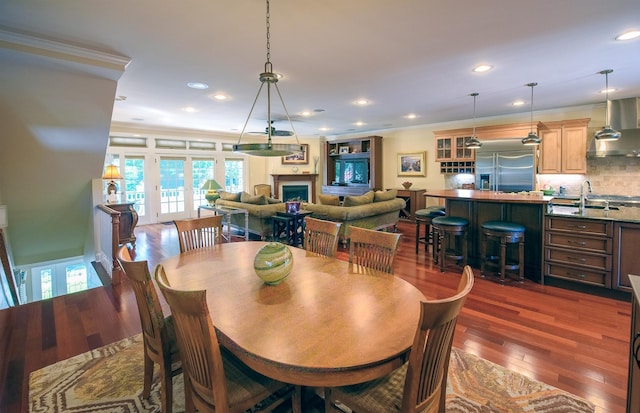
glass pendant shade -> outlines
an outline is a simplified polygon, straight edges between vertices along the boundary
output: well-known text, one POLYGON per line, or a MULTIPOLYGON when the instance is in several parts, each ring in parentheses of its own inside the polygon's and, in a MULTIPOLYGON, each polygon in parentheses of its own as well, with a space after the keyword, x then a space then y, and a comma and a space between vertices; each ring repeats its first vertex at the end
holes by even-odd
POLYGON ((482 142, 476 137, 475 129, 476 111, 476 98, 480 93, 475 92, 470 94, 474 99, 473 118, 473 129, 472 136, 465 141, 466 148, 471 149, 478 149, 482 146, 482 142))
POLYGON ((617 140, 621 137, 621 133, 611 128, 610 124, 609 115, 608 82, 608 74, 614 71, 612 69, 609 69, 598 72, 605 75, 605 91, 606 97, 605 116, 605 120, 606 126, 605 126, 594 134, 594 138, 599 141, 612 141, 617 140))
POLYGON ((531 98, 530 121, 530 131, 528 135, 521 141, 523 145, 532 146, 538 145, 542 142, 540 138, 536 135, 533 129, 533 89, 538 83, 533 82, 528 84, 525 86, 531 87, 531 98))

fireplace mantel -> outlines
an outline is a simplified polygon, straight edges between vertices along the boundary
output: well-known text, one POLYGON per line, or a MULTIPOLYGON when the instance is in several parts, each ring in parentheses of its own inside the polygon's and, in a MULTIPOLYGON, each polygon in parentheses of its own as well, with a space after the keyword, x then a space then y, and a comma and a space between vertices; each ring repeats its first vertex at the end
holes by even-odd
POLYGON ((279 186, 281 182, 299 182, 306 181, 310 182, 311 190, 311 202, 314 203, 316 202, 316 181, 318 174, 271 174, 274 184, 274 197, 279 199, 279 186))

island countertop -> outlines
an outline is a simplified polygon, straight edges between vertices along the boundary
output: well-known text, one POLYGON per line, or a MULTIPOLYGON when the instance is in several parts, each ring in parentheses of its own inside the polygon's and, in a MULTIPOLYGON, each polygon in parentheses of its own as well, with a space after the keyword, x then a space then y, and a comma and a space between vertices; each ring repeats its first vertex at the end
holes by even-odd
POLYGON ((545 196, 533 194, 513 193, 509 193, 493 191, 461 189, 453 189, 451 190, 429 190, 425 191, 424 196, 429 197, 477 201, 513 203, 538 204, 546 205, 554 198, 551 196, 545 196))

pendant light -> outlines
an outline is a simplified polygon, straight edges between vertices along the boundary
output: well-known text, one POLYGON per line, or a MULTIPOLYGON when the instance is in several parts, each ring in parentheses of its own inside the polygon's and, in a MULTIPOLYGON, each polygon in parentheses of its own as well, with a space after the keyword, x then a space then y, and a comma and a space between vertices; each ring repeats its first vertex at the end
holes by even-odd
POLYGON ((476 98, 480 93, 475 92, 468 95, 473 97, 474 102, 473 111, 473 129, 472 136, 466 140, 465 145, 468 149, 478 149, 483 145, 476 136, 475 130, 476 116, 476 98))
POLYGON ((278 77, 273 71, 272 64, 270 61, 270 1, 266 0, 266 43, 267 51, 266 56, 267 60, 264 66, 264 72, 259 75, 261 84, 248 116, 242 130, 237 144, 233 145, 233 151, 250 155, 267 157, 286 156, 296 153, 303 153, 303 147, 299 142, 298 137, 293 126, 292 122, 277 85, 278 77), (267 122, 266 133, 268 138, 266 143, 253 143, 241 144, 240 142, 244 134, 256 103, 265 84, 267 85, 267 122), (275 87, 296 140, 296 144, 278 144, 272 143, 272 137, 276 129, 272 128, 271 109, 271 86, 275 87))
POLYGON ((608 112, 609 104, 608 93, 609 89, 608 84, 608 74, 613 72, 612 68, 598 72, 605 75, 605 92, 606 96, 605 117, 605 126, 594 134, 594 138, 599 141, 612 141, 617 140, 621 137, 621 133, 611 128, 610 124, 609 115, 609 110, 608 112))
POLYGON ((525 85, 531 88, 531 98, 530 121, 530 132, 527 137, 522 139, 522 144, 531 146, 532 145, 538 145, 541 143, 541 139, 534 133, 533 128, 533 88, 538 85, 538 83, 533 82, 525 85))

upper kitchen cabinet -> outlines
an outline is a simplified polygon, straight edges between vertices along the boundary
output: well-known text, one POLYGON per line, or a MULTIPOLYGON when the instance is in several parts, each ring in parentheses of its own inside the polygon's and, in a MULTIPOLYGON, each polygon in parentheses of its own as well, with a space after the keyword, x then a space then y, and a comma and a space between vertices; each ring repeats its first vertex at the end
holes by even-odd
POLYGON ((440 136, 436 134, 435 138, 436 144, 436 162, 457 161, 473 161, 475 158, 474 150, 470 149, 465 146, 465 142, 471 134, 471 129, 469 133, 461 136, 440 136))
POLYGON ((587 172, 586 158, 587 140, 587 126, 590 119, 587 118, 543 123, 539 124, 538 132, 542 142, 540 146, 540 157, 538 167, 538 173, 543 174, 555 174, 559 173, 578 174, 583 174, 587 172))

